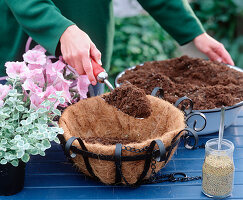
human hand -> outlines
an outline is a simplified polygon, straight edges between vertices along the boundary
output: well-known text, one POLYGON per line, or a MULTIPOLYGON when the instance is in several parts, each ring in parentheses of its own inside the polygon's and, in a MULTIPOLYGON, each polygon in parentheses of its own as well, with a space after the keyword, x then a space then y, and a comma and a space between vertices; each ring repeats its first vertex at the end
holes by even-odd
POLYGON ((222 62, 227 64, 234 65, 234 63, 230 55, 224 47, 223 44, 220 43, 206 33, 203 33, 195 38, 193 41, 197 49, 206 55, 210 60, 215 61, 222 62))
POLYGON ((97 82, 95 77, 94 76, 91 62, 91 58, 95 60, 97 63, 101 65, 101 55, 100 51, 99 51, 86 33, 81 30, 75 25, 71 25, 65 30, 60 39, 61 49, 61 51, 64 61, 71 66, 76 70, 78 74, 82 75, 83 74, 87 74, 88 78, 92 84, 92 85, 96 85, 97 82))

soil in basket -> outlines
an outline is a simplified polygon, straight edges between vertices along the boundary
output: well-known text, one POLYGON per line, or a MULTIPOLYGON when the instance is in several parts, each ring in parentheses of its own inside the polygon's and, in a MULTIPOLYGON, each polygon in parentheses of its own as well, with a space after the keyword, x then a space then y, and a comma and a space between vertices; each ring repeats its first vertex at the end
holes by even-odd
POLYGON ((99 143, 105 145, 114 145, 118 143, 120 143, 124 145, 126 144, 133 143, 137 143, 137 141, 134 141, 130 139, 120 138, 116 137, 112 138, 111 137, 107 138, 103 137, 90 137, 86 138, 81 138, 87 143, 95 144, 99 143))
POLYGON ((107 95, 103 95, 105 96, 103 97, 107 103, 115 107, 121 111, 133 117, 138 118, 146 118, 150 116, 151 114, 151 107, 150 102, 147 98, 145 92, 141 89, 127 82, 120 86, 122 87, 117 88, 107 95))
POLYGON ((123 76, 118 79, 118 83, 122 83, 126 80, 140 88, 145 90, 146 94, 151 94, 154 87, 161 87, 164 91, 164 99, 172 103, 173 103, 181 97, 186 96, 192 99, 194 103, 194 109, 200 110, 203 109, 209 109, 218 108, 222 106, 231 106, 243 100, 243 73, 230 68, 225 65, 218 62, 213 62, 198 58, 191 58, 187 56, 182 56, 182 57, 161 61, 146 62, 143 66, 138 66, 132 70, 127 70, 123 76))

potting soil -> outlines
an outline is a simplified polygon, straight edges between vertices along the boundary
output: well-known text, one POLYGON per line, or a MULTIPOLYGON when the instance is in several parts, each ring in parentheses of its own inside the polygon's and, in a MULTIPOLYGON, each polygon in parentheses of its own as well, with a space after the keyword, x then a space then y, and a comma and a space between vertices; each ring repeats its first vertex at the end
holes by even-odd
POLYGON ((198 58, 191 58, 187 56, 183 56, 181 57, 168 60, 147 62, 140 66, 136 66, 136 68, 131 70, 127 70, 123 76, 118 79, 118 83, 122 83, 126 80, 140 88, 145 90, 146 94, 150 94, 155 87, 161 87, 164 91, 164 99, 174 104, 180 97, 186 96, 192 99, 194 105, 194 109, 200 110, 218 108, 222 106, 231 106, 243 100, 243 73, 230 68, 224 64, 198 58))
POLYGON ((108 95, 104 95, 104 97, 103 97, 107 103, 115 107, 121 111, 133 117, 138 118, 146 118, 150 116, 152 111, 151 108, 150 102, 147 98, 145 92, 141 89, 135 86, 130 83, 126 82, 120 87, 115 89, 110 93, 108 95))

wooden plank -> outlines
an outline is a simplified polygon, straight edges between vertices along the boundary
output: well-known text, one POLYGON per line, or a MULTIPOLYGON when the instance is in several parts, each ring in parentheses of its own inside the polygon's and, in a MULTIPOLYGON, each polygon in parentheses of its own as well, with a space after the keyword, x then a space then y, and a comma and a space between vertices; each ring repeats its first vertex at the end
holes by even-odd
MULTIPOLYGON (((78 186, 91 187, 104 187, 104 185, 103 184, 90 179, 85 176, 81 174, 57 174, 53 175, 49 174, 43 174, 39 175, 28 175, 26 176, 25 187, 30 188, 28 187, 34 188, 43 187, 41 188, 60 187, 74 187, 78 186)), ((183 182, 166 182, 155 184, 153 185, 159 186, 157 185, 162 186, 171 185, 175 187, 179 185, 199 185, 201 184, 201 180, 193 180, 195 181, 183 182)), ((243 172, 241 171, 236 171, 235 173, 234 184, 239 185, 243 185, 243 180, 241 176, 242 176, 243 172)), ((201 176, 201 170, 196 171, 198 172, 186 172, 187 176, 190 177, 201 176)), ((165 172, 161 170, 160 174, 166 174, 171 173, 174 171, 169 171, 165 172)), ((111 186, 106 186, 109 187, 113 187, 111 186)), ((153 186, 152 184, 151 187, 153 186)))
MULTIPOLYGON (((108 186, 100 187, 81 186, 73 187, 57 187, 43 188, 41 187, 37 188, 27 187, 21 192, 14 196, 10 197, 6 197, 3 199, 23 199, 40 200, 47 199, 51 200, 56 199, 64 200, 79 199, 128 199, 133 200, 138 199, 142 200, 149 199, 161 199, 165 200, 170 199, 175 199, 179 200, 186 199, 190 200, 195 199, 208 199, 201 191, 201 185, 179 185, 175 186, 171 185, 167 185, 163 186, 159 185, 145 185, 138 188, 116 187, 106 187, 108 186)), ((232 197, 228 199, 243 199, 243 194, 242 185, 235 185, 234 188, 232 197)))

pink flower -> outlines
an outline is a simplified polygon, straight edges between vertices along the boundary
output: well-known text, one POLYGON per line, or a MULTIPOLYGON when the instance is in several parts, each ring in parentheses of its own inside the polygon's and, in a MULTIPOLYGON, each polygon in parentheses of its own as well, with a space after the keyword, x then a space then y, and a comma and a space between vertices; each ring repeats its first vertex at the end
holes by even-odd
POLYGON ((4 103, 3 99, 6 97, 11 88, 12 87, 8 85, 4 85, 0 84, 0 107, 2 107, 4 103))
POLYGON ((32 50, 35 50, 40 51, 44 53, 46 52, 46 49, 40 45, 36 45, 32 50))
POLYGON ((26 62, 6 62, 5 64, 6 68, 6 72, 9 77, 12 78, 21 77, 19 78, 25 79, 29 72, 29 70, 25 63, 26 62))
POLYGON ((30 70, 41 69, 43 68, 43 66, 38 64, 28 64, 28 67, 30 70))
MULTIPOLYGON (((54 98, 49 98, 50 95, 56 95, 56 90, 57 92, 56 88, 53 87, 53 86, 49 86, 45 89, 47 90, 41 93, 42 100, 43 99, 48 99, 52 102, 54 102, 56 102, 56 103, 54 104, 54 108, 56 108, 58 106, 59 102, 57 101, 57 103, 56 101, 56 99, 54 98)), ((49 110, 49 107, 48 108, 49 110)))
POLYGON ((58 91, 62 91, 63 93, 62 97, 63 96, 69 103, 71 99, 70 91, 69 93, 69 88, 72 82, 65 79, 64 78, 62 74, 63 73, 57 72, 57 77, 53 82, 52 84, 54 88, 58 91))
POLYGON ((38 64, 28 64, 28 68, 31 70, 38 69, 44 69, 48 67, 50 65, 52 65, 52 61, 48 58, 46 58, 46 63, 44 65, 38 64))
POLYGON ((48 74, 46 74, 46 81, 48 86, 51 85, 53 85, 54 81, 58 78, 56 76, 52 76, 48 74))
POLYGON ((37 108, 41 107, 41 103, 45 100, 38 95, 39 94, 32 93, 30 96, 30 102, 31 100, 30 108, 33 109, 39 109, 37 108))
POLYGON ((30 72, 28 76, 28 79, 32 80, 36 85, 42 88, 45 86, 45 80, 44 76, 43 71, 42 69, 33 69, 35 70, 30 70, 30 72))
MULTIPOLYGON (((37 109, 41 107, 45 107, 44 106, 40 104, 45 100, 48 99, 49 96, 49 95, 53 94, 54 96, 56 93, 56 89, 52 86, 50 86, 46 88, 46 91, 37 93, 31 93, 30 96, 31 105, 29 106, 33 109, 37 109)), ((54 107, 56 108, 59 103, 58 101, 56 103, 56 100, 57 99, 52 98, 54 99, 49 99, 51 102, 55 102, 54 107)), ((48 107, 50 106, 46 107, 48 109, 51 107, 48 107)))
POLYGON ((2 100, 0 100, 0 107, 2 107, 4 103, 4 101, 2 100))
POLYGON ((34 80, 28 79, 27 79, 22 86, 24 89, 24 90, 28 90, 32 93, 38 94, 42 92, 42 88, 38 87, 33 81, 34 80))
POLYGON ((70 86, 72 82, 67 80, 64 78, 62 73, 57 71, 55 75, 46 74, 47 86, 51 86, 52 85, 57 91, 61 91, 63 92, 62 94, 64 95, 62 95, 69 103, 71 99, 71 96, 69 90, 70 86))
POLYGON ((50 87, 49 85, 46 89, 46 91, 42 92, 41 95, 42 98, 46 99, 50 96, 48 95, 54 94, 55 96, 57 89, 56 91, 56 87, 55 89, 52 85, 50 87))
POLYGON ((40 65, 44 65, 46 62, 46 56, 44 52, 35 50, 30 50, 28 51, 24 54, 23 55, 24 61, 30 64, 40 65))
POLYGON ((57 74, 57 72, 60 72, 65 66, 65 65, 62 61, 58 61, 54 63, 51 63, 53 64, 47 66, 46 69, 46 73, 52 76, 57 74))
POLYGON ((0 84, 0 100, 3 100, 7 95, 11 88, 9 85, 4 85, 0 84))
POLYGON ((79 94, 80 94, 80 98, 82 99, 87 98, 88 87, 90 84, 90 82, 87 76, 88 75, 80 75, 78 78, 77 86, 79 94))

